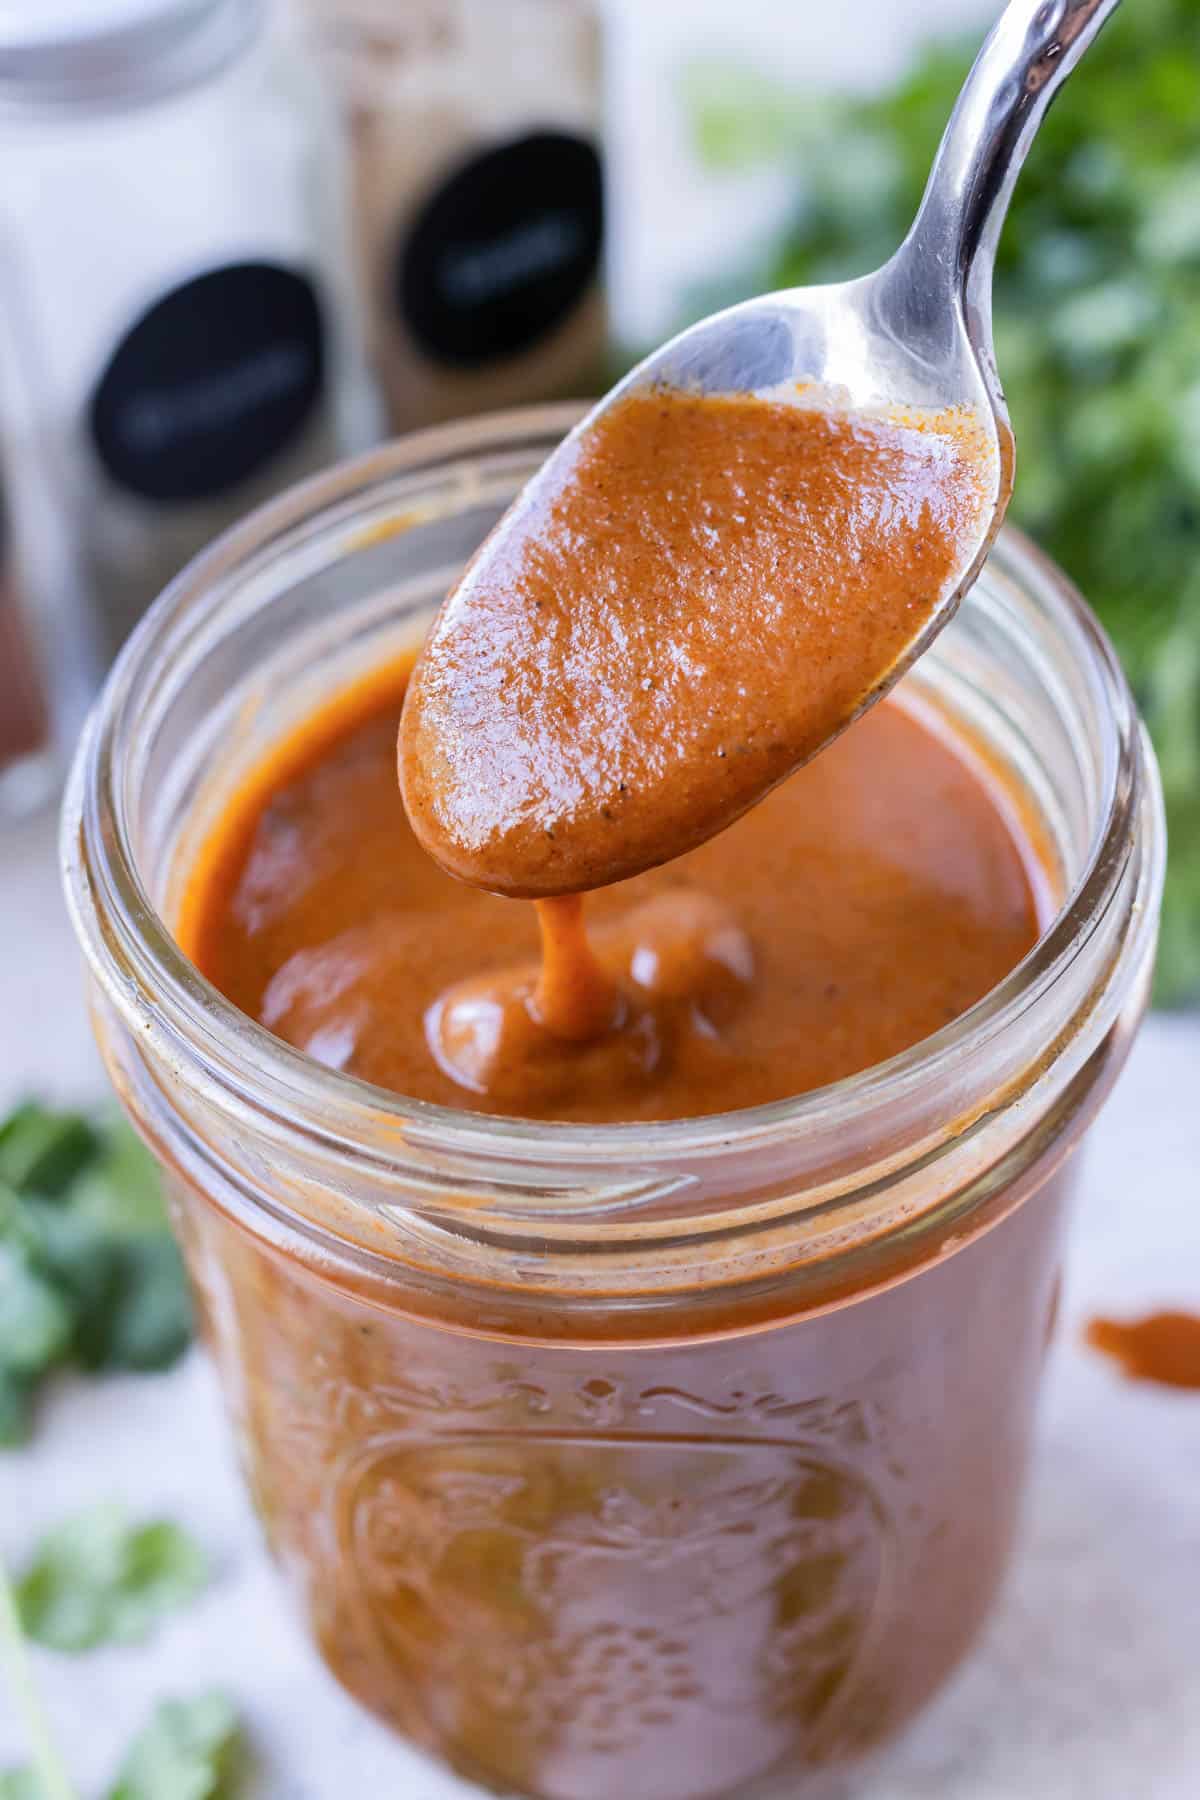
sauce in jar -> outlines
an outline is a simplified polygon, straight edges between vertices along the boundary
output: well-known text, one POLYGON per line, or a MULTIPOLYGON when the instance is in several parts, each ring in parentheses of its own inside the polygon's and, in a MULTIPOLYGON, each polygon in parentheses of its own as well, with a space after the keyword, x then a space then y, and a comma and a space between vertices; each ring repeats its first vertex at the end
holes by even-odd
MULTIPOLYGON (((447 1333, 255 1250, 185 1202, 191 1257, 219 1349, 236 1340, 255 1491, 284 1563, 307 1571, 305 1593, 326 1658, 349 1687, 407 1733, 486 1784, 569 1800, 716 1794, 783 1759, 818 1759, 880 1738, 924 1699, 973 1634, 998 1578, 1013 1522, 1013 1487, 995 1480, 996 1459, 1018 1459, 1052 1297, 1060 1187, 948 1264, 863 1308, 793 1323, 781 1288, 773 1330, 744 1332, 736 1303, 699 1308, 668 1344, 623 1345, 619 1308, 581 1362, 568 1310, 513 1315, 499 1292, 447 1333), (919 1640, 905 1621, 921 1606, 919 1640)), ((529 1003, 554 971, 553 935, 539 976, 533 908, 454 882, 425 855, 407 823, 395 783, 394 742, 409 667, 400 664, 341 696, 282 746, 240 792, 193 872, 178 927, 185 950, 235 1003, 315 1059, 425 1101, 560 1120, 665 1119, 781 1098, 881 1062, 957 1015, 1003 978, 1036 940, 1041 882, 1014 810, 982 759, 935 714, 893 696, 732 828, 677 862, 592 896, 592 951, 621 1008, 574 1040, 546 1030, 529 1003)), ((566 946, 567 981, 577 978, 579 946, 566 946)))
MULTIPOLYGON (((976 755, 935 719, 889 699, 730 829, 673 863, 591 896, 591 940, 601 980, 599 1013, 573 1036, 539 1015, 538 941, 532 908, 455 882, 426 856, 407 822, 396 786, 393 749, 408 670, 386 670, 312 720, 243 790, 193 874, 178 931, 185 950, 226 995, 280 1036, 320 1061, 417 1099, 530 1117, 602 1121, 691 1117, 784 1099, 885 1061, 962 1013, 1013 969, 1038 936, 1038 869, 1011 807, 976 755)), ((565 946, 566 982, 577 979, 578 961, 565 946)))
POLYGON ((396 445, 253 521, 219 579, 148 621, 90 736, 67 807, 67 889, 93 972, 96 1026, 126 1106, 161 1158, 252 1491, 275 1554, 332 1668, 355 1696, 475 1780, 545 1800, 691 1800, 760 1790, 823 1794, 835 1766, 895 1732, 944 1681, 982 1623, 1008 1556, 1056 1282, 1071 1150, 1120 1064, 1145 998, 1161 869, 1153 780, 1119 672, 1066 584, 1010 535, 979 597, 921 670, 786 785, 679 862, 606 887, 582 903, 551 906, 540 965, 534 908, 447 880, 417 848, 394 785, 394 734, 407 670, 395 661, 473 547, 568 423, 540 418, 467 426, 449 443, 396 445))
MULTIPOLYGON (((416 1099, 527 1118, 596 1123, 685 1119, 782 1100, 885 1062, 963 1013, 1014 969, 1039 935, 1037 862, 985 760, 935 716, 889 698, 783 786, 776 785, 874 695, 943 593, 978 495, 971 460, 954 435, 832 417, 804 407, 633 396, 583 448, 563 489, 532 496, 530 536, 514 562, 485 548, 439 617, 419 663, 381 671, 310 720, 243 789, 193 871, 178 927, 182 947, 229 999, 314 1060, 416 1099), (395 783, 395 740, 402 705, 401 766, 410 826, 395 783), (540 965, 533 909, 487 889, 539 896, 540 965)), ((557 1795, 713 1793, 802 1744, 869 1740, 936 1680, 980 1615, 1008 1538, 1010 1495, 993 1493, 989 1462, 1007 1433, 999 1404, 956 1477, 955 1509, 976 1553, 897 1680, 894 1648, 860 1681, 892 1556, 887 1460, 858 1466, 777 1428, 792 1413, 790 1359, 819 1351, 825 1431, 903 1428, 934 1466, 941 1418, 918 1434, 911 1370, 898 1390, 886 1371, 913 1322, 907 1298, 877 1305, 871 1325, 836 1324, 837 1354, 787 1330, 712 1349, 611 1350, 577 1383, 568 1346, 498 1358, 487 1337, 449 1337, 433 1355, 402 1320, 347 1320, 283 1264, 244 1271, 242 1353, 265 1372, 247 1394, 260 1444, 290 1431, 292 1345, 318 1342, 323 1370, 369 1410, 422 1411, 443 1444, 388 1449, 351 1478, 359 1437, 326 1420, 305 1451, 338 1470, 334 1554, 311 1598, 326 1656, 351 1688, 481 1780, 557 1795), (843 1410, 828 1388, 854 1366, 859 1393, 843 1410), (545 1423, 545 1440, 526 1440, 528 1407, 545 1423), (567 1428, 580 1405, 595 1436, 567 1428)), ((1057 1208, 1041 1208, 988 1254, 964 1256, 920 1291, 943 1308, 928 1371, 953 1354, 973 1393, 988 1392, 1001 1337, 966 1342, 1001 1264, 1040 1310, 1057 1208)), ((313 1565, 312 1522, 329 1510, 286 1452, 259 1493, 277 1541, 313 1565)), ((908 1504, 930 1553, 947 1522, 937 1487, 916 1477, 908 1504)), ((961 1438, 965 1393, 942 1402, 961 1438)))

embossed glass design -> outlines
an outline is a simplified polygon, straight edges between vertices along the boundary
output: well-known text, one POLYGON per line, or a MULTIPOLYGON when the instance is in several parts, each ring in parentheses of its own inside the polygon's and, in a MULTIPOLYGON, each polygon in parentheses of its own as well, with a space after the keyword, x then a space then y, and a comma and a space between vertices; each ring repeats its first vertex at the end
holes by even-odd
POLYGON ((819 1792, 831 1769, 874 1750, 930 1697, 971 1643, 1001 1579, 1014 1528, 1078 1142, 1122 1061, 1146 1000, 1164 843, 1155 770, 1121 676, 1088 610, 1030 545, 1005 533, 970 603, 909 679, 982 740, 1036 822, 1059 911, 1026 963, 972 1011, 892 1063, 801 1099, 733 1115, 652 1126, 559 1126, 490 1119, 403 1100, 311 1064, 236 1012, 181 958, 168 930, 181 869, 241 772, 321 697, 412 637, 469 552, 574 415, 552 408, 416 435, 295 490, 224 539, 169 589, 122 656, 77 761, 63 821, 67 893, 90 966, 98 1037, 127 1109, 163 1159, 201 1308, 268 1540, 331 1667, 348 1688, 408 1736, 488 1786, 552 1800, 690 1800, 724 1794, 819 1792))

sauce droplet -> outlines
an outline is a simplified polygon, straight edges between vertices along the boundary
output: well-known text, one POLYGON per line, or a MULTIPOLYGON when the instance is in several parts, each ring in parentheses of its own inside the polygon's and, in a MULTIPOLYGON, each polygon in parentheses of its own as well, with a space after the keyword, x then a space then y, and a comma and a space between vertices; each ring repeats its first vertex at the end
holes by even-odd
POLYGON ((1090 1346, 1114 1358, 1129 1378, 1182 1389, 1200 1390, 1200 1317, 1180 1311, 1158 1311, 1139 1320, 1124 1322, 1103 1318, 1093 1319, 1087 1327, 1086 1340, 1090 1346))

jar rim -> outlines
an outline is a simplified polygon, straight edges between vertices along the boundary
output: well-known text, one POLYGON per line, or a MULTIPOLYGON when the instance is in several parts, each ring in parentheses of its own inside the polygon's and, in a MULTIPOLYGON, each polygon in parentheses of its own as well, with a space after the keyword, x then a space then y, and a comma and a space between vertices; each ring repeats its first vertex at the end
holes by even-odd
MULTIPOLYGON (((1042 598, 1069 637, 1106 727, 1102 789, 1084 867, 1054 917, 1023 961, 979 1002, 926 1039, 882 1063, 819 1089, 757 1107, 681 1120, 604 1124, 512 1119, 414 1100, 317 1064, 232 1006, 189 962, 151 900, 136 866, 121 781, 122 734, 130 731, 138 684, 175 633, 175 651, 251 559, 270 553, 319 516, 340 515, 390 476, 451 466, 467 457, 552 440, 573 425, 582 409, 572 404, 510 410, 411 434, 310 478, 252 513, 181 571, 148 613, 119 657, 77 752, 63 809, 62 855, 68 904, 91 970, 121 1014, 158 1043, 173 1064, 195 1057, 247 1121, 268 1113, 279 1133, 297 1133, 383 1177, 394 1167, 398 1147, 594 1170, 600 1163, 642 1173, 677 1159, 716 1157, 803 1133, 835 1133, 873 1108, 949 1083, 964 1057, 1016 1030, 1041 998, 1063 983, 1088 946, 1126 877, 1138 819, 1148 820, 1132 928, 1144 962, 1152 944, 1165 849, 1156 771, 1125 677, 1099 623, 1069 580, 1021 532, 1005 526, 995 555, 1042 598)), ((564 1195, 549 1178, 540 1192, 546 1215, 564 1195)), ((647 1185, 635 1179, 621 1190, 623 1206, 635 1204, 647 1185)), ((458 1183, 451 1178, 439 1206, 452 1211, 458 1183)))

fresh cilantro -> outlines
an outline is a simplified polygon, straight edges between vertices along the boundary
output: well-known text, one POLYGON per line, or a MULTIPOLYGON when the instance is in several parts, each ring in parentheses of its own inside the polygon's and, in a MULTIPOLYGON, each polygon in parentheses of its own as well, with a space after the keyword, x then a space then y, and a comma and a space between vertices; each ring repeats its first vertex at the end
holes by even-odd
POLYGON ((97 1147, 98 1154, 76 1171, 78 1178, 70 1193, 74 1213, 114 1236, 127 1237, 161 1232, 166 1224, 161 1184, 156 1165, 131 1127, 121 1119, 111 1120, 97 1147))
POLYGON ((42 1541, 29 1568, 16 1586, 16 1603, 22 1627, 28 1638, 61 1651, 79 1652, 103 1643, 126 1643, 144 1640, 166 1615, 189 1602, 207 1582, 207 1564, 201 1548, 179 1527, 165 1520, 135 1526, 120 1506, 105 1504, 91 1508, 56 1527, 42 1541))
POLYGON ((43 1371, 63 1359, 70 1347, 74 1324, 71 1308, 24 1236, 24 1223, 16 1197, 0 1188, 0 1446, 20 1441, 27 1435, 33 1385, 43 1371))
POLYGON ((0 1772, 0 1800, 75 1800, 73 1789, 56 1749, 34 1680, 14 1592, 4 1565, 0 1560, 0 1674, 18 1717, 22 1720, 31 1761, 29 1765, 0 1772))
POLYGON ((92 1158, 99 1144, 93 1124, 79 1113, 53 1112, 29 1101, 12 1112, 0 1126, 0 1181, 12 1189, 34 1191, 52 1197, 61 1195, 92 1158))
POLYGON ((129 1751, 107 1800, 233 1800, 240 1737, 235 1712, 228 1698, 217 1690, 188 1699, 171 1699, 161 1702, 129 1751))
POLYGON ((36 1255, 20 1243, 0 1243, 0 1360, 8 1373, 19 1378, 30 1376, 59 1358, 70 1345, 73 1321, 67 1302, 53 1282, 40 1270, 36 1255))
POLYGON ((0 1446, 24 1439, 38 1382, 51 1369, 72 1362, 89 1369, 166 1367, 178 1357, 190 1339, 191 1313, 183 1267, 169 1229, 156 1166, 131 1129, 123 1121, 95 1121, 28 1102, 0 1123, 0 1446))
MULTIPOLYGON (((1159 956, 1157 997, 1169 1003, 1200 997, 1200 362, 1200 168, 1196 76, 1200 61, 1200 0, 1141 0, 1115 14, 1048 115, 1017 185, 999 249, 995 288, 995 347, 1019 449, 1012 512, 1076 580, 1100 615, 1120 652, 1153 736, 1162 768, 1171 843, 1159 956)), ((805 96, 726 65, 690 70, 687 85, 698 146, 712 166, 740 167, 768 153, 793 162, 801 174, 802 207, 772 259, 718 296, 844 278, 877 266, 895 249, 914 215, 933 153, 976 45, 958 42, 927 48, 897 87, 876 97, 805 96)))

